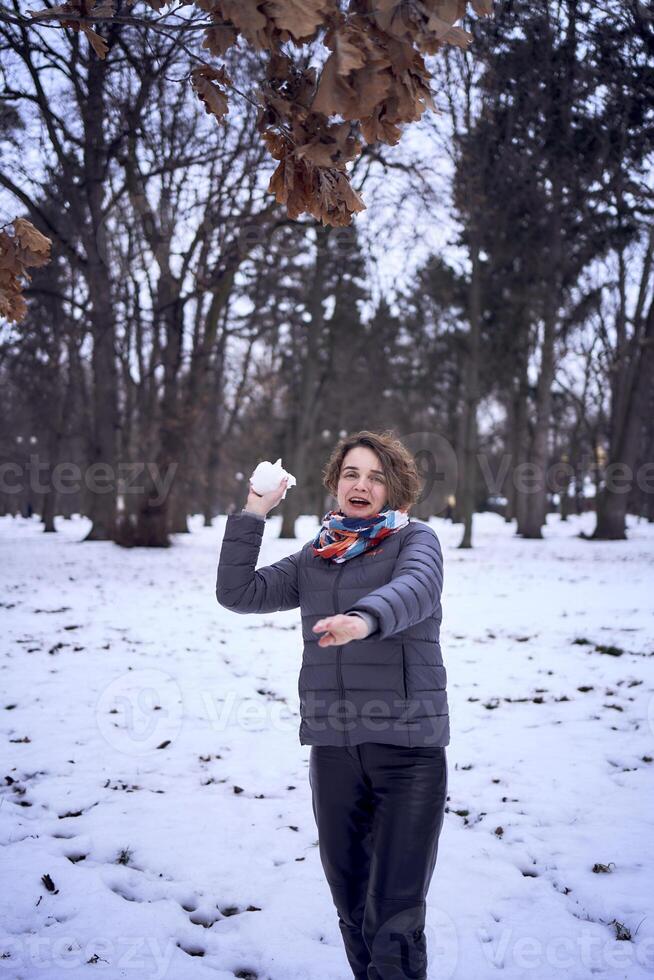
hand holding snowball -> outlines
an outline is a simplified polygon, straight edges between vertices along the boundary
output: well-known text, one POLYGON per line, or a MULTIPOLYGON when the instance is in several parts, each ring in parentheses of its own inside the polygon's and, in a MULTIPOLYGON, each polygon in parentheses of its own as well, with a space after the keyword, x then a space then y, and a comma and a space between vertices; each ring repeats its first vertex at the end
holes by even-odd
POLYGON ((257 465, 250 478, 250 484, 257 494, 263 494, 277 489, 280 481, 283 477, 288 477, 289 481, 287 486, 291 487, 295 485, 296 481, 295 477, 283 468, 280 456, 274 464, 268 461, 262 461, 257 465))
POLYGON ((295 477, 284 469, 280 457, 274 464, 268 461, 262 461, 255 468, 249 480, 250 489, 246 504, 245 509, 259 514, 264 517, 286 496, 287 489, 296 484, 295 477))
POLYGON ((265 517, 269 511, 279 504, 284 497, 289 484, 289 477, 285 475, 275 489, 259 495, 252 487, 252 482, 250 479, 250 488, 245 506, 245 510, 252 511, 265 517))

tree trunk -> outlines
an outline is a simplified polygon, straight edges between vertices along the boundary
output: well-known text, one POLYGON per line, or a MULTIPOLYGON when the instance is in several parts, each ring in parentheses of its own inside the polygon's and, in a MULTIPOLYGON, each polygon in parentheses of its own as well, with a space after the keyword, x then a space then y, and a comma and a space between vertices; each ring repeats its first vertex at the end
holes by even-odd
POLYGON ((556 326, 554 303, 553 302, 545 317, 541 350, 541 359, 536 398, 536 416, 529 460, 535 467, 535 487, 531 486, 525 495, 525 515, 522 531, 523 536, 527 538, 542 538, 542 526, 546 523, 547 503, 547 481, 549 458, 549 441, 551 406, 551 391, 554 374, 554 346, 556 326))
POLYGON ((469 289, 469 329, 466 348, 465 381, 464 439, 462 449, 464 460, 464 475, 461 491, 462 501, 463 535, 458 548, 472 548, 472 527, 475 502, 478 466, 476 457, 478 445, 477 415, 479 398, 479 374, 481 315, 481 277, 479 257, 479 243, 477 237, 473 235, 470 250, 472 268, 469 289))
MULTIPOLYGON (((629 468, 633 477, 637 457, 640 427, 646 416, 652 390, 654 367, 654 300, 651 301, 647 315, 643 317, 642 312, 649 287, 654 243, 654 230, 650 232, 647 252, 644 261, 632 335, 629 343, 618 344, 617 375, 613 388, 611 410, 611 432, 608 467, 620 463, 629 468)), ((626 539, 626 518, 628 493, 616 491, 605 485, 600 491, 597 501, 597 523, 591 538, 607 540, 626 539)), ((622 307, 618 318, 625 318, 622 307)), ((622 329, 618 322, 618 333, 622 329)))
MULTIPOLYGON (((294 409, 286 431, 284 465, 296 477, 298 488, 305 487, 305 475, 309 453, 314 440, 317 419, 323 404, 327 372, 320 360, 321 342, 324 338, 325 328, 324 300, 328 258, 328 239, 332 229, 328 226, 323 227, 316 222, 316 253, 312 278, 309 288, 308 311, 311 317, 305 328, 306 344, 305 368, 300 385, 292 394, 291 403, 294 409)), ((287 495, 283 503, 280 538, 296 538, 295 522, 305 502, 301 488, 299 496, 295 490, 287 495)))
POLYGON ((513 485, 514 513, 516 521, 516 534, 521 535, 525 524, 527 507, 526 495, 521 484, 516 484, 517 475, 528 458, 529 430, 529 394, 528 371, 528 356, 526 352, 520 363, 520 369, 518 377, 518 388, 516 398, 516 415, 513 450, 513 461, 511 473, 511 481, 513 485))
MULTIPOLYGON (((615 439, 612 434, 609 464, 622 463, 627 467, 633 481, 638 451, 638 444, 641 427, 647 416, 647 409, 654 385, 654 299, 649 306, 642 338, 638 321, 634 328, 634 336, 638 341, 633 346, 629 372, 629 383, 625 385, 624 408, 621 413, 619 402, 612 414, 612 422, 615 426, 615 439)), ((606 485, 600 491, 597 506, 597 524, 591 538, 606 540, 617 540, 626 538, 626 518, 628 493, 617 491, 606 485)))
POLYGON ((103 213, 107 151, 104 134, 106 69, 102 61, 90 60, 88 75, 88 91, 84 106, 85 159, 87 164, 86 187, 90 217, 90 233, 84 236, 88 261, 87 277, 91 310, 90 317, 93 341, 92 361, 93 379, 92 407, 93 431, 90 455, 91 471, 87 472, 88 514, 93 524, 85 540, 113 540, 116 528, 117 438, 119 423, 117 399, 117 369, 115 357, 115 325, 110 274, 103 248, 105 231, 103 213))
POLYGON ((219 399, 218 394, 218 383, 217 378, 211 390, 207 409, 208 429, 208 442, 203 489, 203 510, 205 527, 211 527, 213 522, 216 492, 221 460, 221 440, 218 422, 219 399))

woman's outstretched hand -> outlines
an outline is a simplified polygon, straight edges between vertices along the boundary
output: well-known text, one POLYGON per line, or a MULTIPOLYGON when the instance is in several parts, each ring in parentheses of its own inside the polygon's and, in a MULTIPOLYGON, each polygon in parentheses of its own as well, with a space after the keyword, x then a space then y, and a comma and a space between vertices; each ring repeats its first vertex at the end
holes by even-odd
POLYGON ((322 619, 315 623, 313 628, 314 632, 323 633, 317 644, 322 647, 333 645, 340 646, 357 639, 363 639, 368 633, 368 627, 365 621, 358 616, 343 614, 337 614, 322 619))
POLYGON ((250 480, 250 488, 245 506, 248 511, 252 511, 266 517, 268 512, 274 508, 282 499, 288 484, 288 477, 283 477, 277 489, 260 495, 253 490, 250 480))

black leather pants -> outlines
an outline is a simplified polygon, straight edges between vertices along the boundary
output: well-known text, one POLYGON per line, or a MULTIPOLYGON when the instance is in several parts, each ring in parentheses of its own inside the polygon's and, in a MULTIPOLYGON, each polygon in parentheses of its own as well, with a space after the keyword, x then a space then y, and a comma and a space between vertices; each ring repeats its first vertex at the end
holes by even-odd
POLYGON ((366 742, 353 747, 311 746, 309 776, 322 865, 335 904, 348 960, 356 980, 427 980, 427 953, 424 932, 427 893, 436 862, 438 841, 443 821, 447 789, 447 762, 445 748, 436 746, 411 748, 384 743, 366 742))

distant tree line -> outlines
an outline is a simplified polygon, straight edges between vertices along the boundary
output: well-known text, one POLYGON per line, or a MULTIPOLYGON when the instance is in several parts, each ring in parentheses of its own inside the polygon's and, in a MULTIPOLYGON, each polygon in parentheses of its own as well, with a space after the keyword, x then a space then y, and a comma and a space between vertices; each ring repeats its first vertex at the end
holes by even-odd
MULTIPOLYGON (((585 508, 589 481, 596 493, 596 538, 623 538, 628 512, 654 521, 654 243, 651 174, 654 139, 654 29, 641 4, 629 1, 604 11, 589 2, 497 2, 494 19, 470 22, 471 48, 448 47, 434 63, 436 114, 426 113, 411 147, 365 147, 348 172, 354 189, 374 188, 373 205, 347 228, 324 225, 307 215, 294 220, 267 192, 271 164, 248 100, 231 101, 229 127, 216 125, 190 90, 174 82, 190 65, 180 36, 148 35, 130 24, 106 27, 107 56, 98 60, 77 33, 27 31, 13 22, 0 22, 4 95, 0 104, 1 184, 4 215, 20 213, 53 241, 53 261, 32 273, 25 320, 0 327, 0 514, 34 511, 53 532, 57 515, 83 514, 91 518, 90 539, 163 547, 199 512, 206 522, 244 503, 247 479, 258 459, 280 457, 299 483, 280 506, 283 536, 294 536, 298 514, 322 515, 327 504, 320 469, 339 434, 365 428, 438 433, 453 447, 457 476, 455 494, 438 511, 462 523, 462 546, 472 545, 473 514, 501 497, 504 516, 526 537, 539 538, 554 499, 563 516, 585 508), (427 216, 450 237, 398 271, 397 285, 376 287, 385 242, 402 235, 410 254, 415 214, 427 216)), ((260 83, 262 68, 255 53, 238 50, 225 55, 233 85, 247 93, 260 83)), ((430 506, 418 504, 413 513, 428 519, 430 506)))

